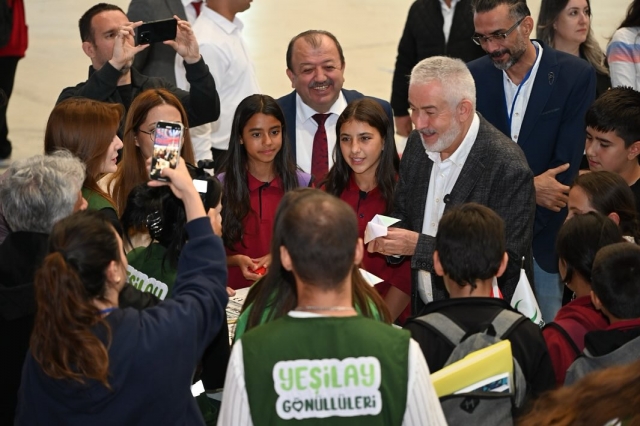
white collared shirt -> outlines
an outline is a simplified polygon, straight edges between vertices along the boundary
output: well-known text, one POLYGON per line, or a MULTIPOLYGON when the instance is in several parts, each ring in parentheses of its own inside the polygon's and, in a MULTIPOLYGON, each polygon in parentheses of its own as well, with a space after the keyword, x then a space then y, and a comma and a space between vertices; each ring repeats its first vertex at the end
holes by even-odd
MULTIPOLYGON (((184 8, 187 19, 189 23, 194 24, 197 17, 195 8, 192 3, 195 0, 182 0, 182 4, 184 8)), ((206 1, 203 1, 201 8, 206 4, 206 1)))
POLYGON ((443 30, 444 35, 445 39, 445 44, 448 43, 450 33, 451 29, 456 6, 459 0, 451 0, 451 7, 447 6, 445 0, 440 0, 442 13, 444 19, 443 30))
POLYGON ((507 114, 512 116, 510 137, 514 142, 518 143, 518 138, 534 83, 540 63, 543 52, 542 46, 538 43, 534 41, 531 42, 537 47, 538 51, 537 57, 530 74, 528 78, 521 87, 514 105, 514 98, 518 91, 519 85, 514 84, 510 79, 505 71, 503 71, 503 81, 507 110, 507 114), (513 114, 512 112, 513 105, 513 114))
MULTIPOLYGON (((220 116, 217 121, 189 129, 197 160, 212 158, 211 147, 223 150, 228 149, 229 140, 234 113, 239 103, 248 96, 262 92, 255 74, 255 69, 242 36, 243 22, 236 16, 232 22, 203 4, 201 8, 201 13, 193 26, 193 30, 199 44, 200 52, 214 79, 220 100, 220 116)), ((188 90, 189 85, 187 81, 182 59, 178 54, 175 63, 176 78, 177 84, 181 89, 188 90)))
MULTIPOLYGON (((306 173, 311 173, 311 165, 313 146, 313 140, 318 127, 317 122, 312 118, 317 112, 303 102, 300 96, 296 92, 296 161, 298 166, 306 173)), ((327 112, 331 114, 326 120, 324 125, 327 134, 328 156, 328 167, 331 168, 334 162, 333 151, 336 144, 336 124, 339 116, 347 106, 347 101, 341 91, 338 98, 327 112)))
MULTIPOLYGON (((436 237, 439 221, 442 217, 446 204, 444 200, 452 191, 469 154, 475 142, 479 129, 480 121, 478 116, 475 112, 471 125, 460 145, 452 155, 445 160, 441 160, 441 155, 437 152, 425 151, 433 163, 430 177, 422 229, 422 234, 436 237)), ((419 269, 418 276, 418 293, 425 304, 433 301, 431 277, 429 272, 419 269)))

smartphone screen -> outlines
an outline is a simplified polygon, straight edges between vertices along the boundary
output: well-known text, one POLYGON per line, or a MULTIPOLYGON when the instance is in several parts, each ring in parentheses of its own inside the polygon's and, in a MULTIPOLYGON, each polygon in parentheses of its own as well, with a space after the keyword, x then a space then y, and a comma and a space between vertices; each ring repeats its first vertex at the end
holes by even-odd
POLYGON ((136 37, 135 39, 136 45, 147 44, 161 42, 167 40, 173 40, 176 38, 177 28, 177 20, 173 18, 169 19, 154 21, 144 23, 137 28, 136 29, 136 37))
POLYGON ((175 168, 179 157, 182 141, 184 128, 182 124, 177 122, 172 122, 158 121, 154 131, 154 143, 153 156, 151 166, 150 178, 157 180, 169 180, 160 176, 160 172, 163 168, 168 167, 175 168))

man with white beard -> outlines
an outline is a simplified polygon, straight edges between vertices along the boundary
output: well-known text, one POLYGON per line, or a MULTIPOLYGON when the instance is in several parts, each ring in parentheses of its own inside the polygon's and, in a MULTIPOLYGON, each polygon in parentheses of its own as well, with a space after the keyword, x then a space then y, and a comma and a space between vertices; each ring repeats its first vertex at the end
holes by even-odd
MULTIPOLYGON (((400 175, 396 190, 393 216, 401 220, 395 227, 389 228, 387 236, 377 238, 370 243, 368 249, 386 254, 390 263, 399 256, 412 256, 412 314, 419 315, 427 303, 446 298, 447 293, 442 278, 433 273, 433 254, 438 223, 444 212, 453 206, 469 202, 483 204, 498 213, 505 222, 509 264, 498 285, 506 301, 510 301, 518 281, 523 257, 528 270, 531 266, 531 245, 535 206, 533 175, 520 148, 476 112, 476 90, 472 75, 461 60, 444 57, 431 57, 421 61, 412 70, 409 88, 409 101, 412 121, 416 130, 410 134, 400 167, 400 175)), ((459 255, 465 256, 462 246, 459 255)))

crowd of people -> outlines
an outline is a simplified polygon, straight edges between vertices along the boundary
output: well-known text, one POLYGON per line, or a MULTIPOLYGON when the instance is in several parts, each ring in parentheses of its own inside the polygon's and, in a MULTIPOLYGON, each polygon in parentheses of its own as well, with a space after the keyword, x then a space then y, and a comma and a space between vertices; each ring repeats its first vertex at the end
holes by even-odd
MULTIPOLYGON (((293 420, 308 424, 424 425, 469 424, 625 424, 639 421, 640 327, 640 98, 634 71, 640 0, 631 1, 627 16, 604 53, 592 36, 589 0, 543 0, 537 23, 524 0, 415 0, 399 46, 390 102, 343 88, 346 56, 337 38, 326 30, 308 30, 292 37, 286 52, 286 74, 295 90, 278 98, 261 93, 237 15, 251 7, 249 1, 225 0, 178 2, 165 10, 150 0, 132 0, 128 12, 105 2, 91 7, 78 21, 83 50, 91 62, 87 81, 63 90, 47 121, 42 155, 14 161, 0 178, 0 351, 5 356, 0 383, 0 424, 164 424, 277 425, 293 420), (444 393, 442 380, 463 357, 497 346, 509 348, 506 376, 444 393), (136 46, 135 34, 142 21, 175 18, 176 39, 136 46), (162 163, 154 142, 159 124, 183 129, 174 153, 162 163), (241 290, 247 294, 230 343, 226 303, 241 290), (532 318, 519 307, 521 286, 532 289, 540 309, 532 318), (403 153, 397 151, 395 134, 409 137, 403 153), (205 391, 194 397, 191 385, 201 381, 205 391), (369 226, 377 220, 386 225, 372 234, 369 226)), ((4 120, 0 125, 0 161, 11 154, 4 120)), ((24 18, 21 0, 6 3, 24 18)))

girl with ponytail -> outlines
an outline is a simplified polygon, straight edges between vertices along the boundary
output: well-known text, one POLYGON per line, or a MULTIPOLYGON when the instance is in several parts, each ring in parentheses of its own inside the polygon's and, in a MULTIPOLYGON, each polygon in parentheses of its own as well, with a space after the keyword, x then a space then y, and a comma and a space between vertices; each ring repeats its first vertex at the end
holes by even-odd
POLYGON ((149 186, 168 186, 184 205, 187 221, 184 226, 189 238, 181 252, 172 298, 156 306, 141 311, 119 307, 119 295, 125 285, 127 263, 121 239, 103 213, 90 210, 76 213, 63 219, 54 226, 49 239, 49 252, 34 280, 37 309, 31 340, 31 347, 24 364, 15 424, 117 425, 140 424, 205 424, 189 388, 195 369, 205 349, 220 330, 228 298, 226 290, 226 265, 222 240, 214 235, 200 197, 182 160, 176 169, 165 169, 162 173, 170 182, 150 181, 149 186))

